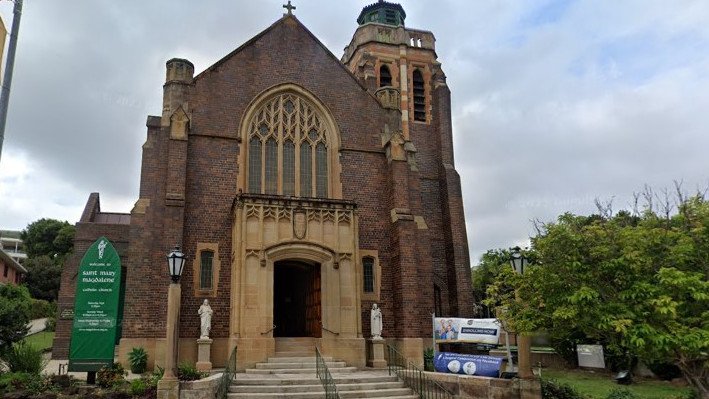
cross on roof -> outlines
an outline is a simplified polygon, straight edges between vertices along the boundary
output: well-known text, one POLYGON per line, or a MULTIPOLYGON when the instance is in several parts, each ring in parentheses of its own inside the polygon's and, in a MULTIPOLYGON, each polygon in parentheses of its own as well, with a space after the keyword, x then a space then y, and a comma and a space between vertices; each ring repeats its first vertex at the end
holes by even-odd
POLYGON ((291 0, 288 0, 288 1, 287 5, 283 5, 283 8, 286 8, 288 11, 288 15, 293 15, 292 10, 296 9, 296 7, 291 4, 291 0))

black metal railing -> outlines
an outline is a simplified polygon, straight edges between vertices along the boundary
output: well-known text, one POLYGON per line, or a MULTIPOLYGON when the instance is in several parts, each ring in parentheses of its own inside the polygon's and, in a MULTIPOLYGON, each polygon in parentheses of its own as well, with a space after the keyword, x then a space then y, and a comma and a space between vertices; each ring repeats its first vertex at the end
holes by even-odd
POLYGON ((440 384, 431 378, 421 369, 409 361, 399 352, 393 347, 387 344, 388 356, 388 367, 389 375, 397 375, 404 383, 407 386, 414 391, 419 398, 424 399, 453 399, 454 395, 447 390, 440 384))
POLYGON ((235 372, 237 363, 237 347, 235 346, 232 351, 228 361, 226 365, 215 394, 215 399, 227 399, 229 391, 230 386, 234 377, 235 372))
POLYGON ((320 350, 316 347, 316 373, 321 382, 325 391, 325 399, 340 399, 340 397, 335 383, 324 359, 321 354, 320 350))

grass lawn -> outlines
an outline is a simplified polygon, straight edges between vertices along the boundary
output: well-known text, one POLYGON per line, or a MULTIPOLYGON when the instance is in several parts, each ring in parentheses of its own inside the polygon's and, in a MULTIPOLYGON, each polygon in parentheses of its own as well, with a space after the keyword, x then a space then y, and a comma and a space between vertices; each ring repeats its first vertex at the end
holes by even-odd
POLYGON ((44 332, 44 331, 32 335, 25 338, 24 341, 25 342, 36 347, 37 348, 43 350, 47 349, 51 349, 54 336, 55 332, 44 332))
POLYGON ((691 390, 688 388, 678 388, 665 381, 639 379, 635 379, 633 384, 625 386, 619 385, 613 380, 611 374, 604 372, 592 372, 580 370, 550 370, 544 369, 542 373, 544 378, 552 378, 560 382, 566 383, 574 387, 583 395, 589 398, 596 399, 605 399, 609 392, 616 388, 621 387, 628 389, 642 399, 673 399, 684 394, 688 394, 691 390))

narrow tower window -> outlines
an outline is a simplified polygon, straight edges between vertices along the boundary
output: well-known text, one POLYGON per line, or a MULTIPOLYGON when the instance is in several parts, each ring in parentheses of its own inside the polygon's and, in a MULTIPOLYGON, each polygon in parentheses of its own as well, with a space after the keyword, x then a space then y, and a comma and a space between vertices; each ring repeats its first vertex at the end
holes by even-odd
POLYGON ((363 271, 363 287, 365 293, 374 293, 374 259, 370 257, 366 257, 362 259, 363 271))
POLYGON ((392 77, 389 69, 387 65, 382 65, 380 68, 380 87, 391 86, 392 84, 392 77))
POLYGON ((420 70, 416 69, 413 73, 414 109, 414 120, 426 122, 426 111, 425 88, 424 79, 422 74, 420 70))
POLYGON ((214 252, 210 251, 201 251, 200 280, 200 289, 212 289, 213 283, 213 269, 212 264, 213 262, 214 252))

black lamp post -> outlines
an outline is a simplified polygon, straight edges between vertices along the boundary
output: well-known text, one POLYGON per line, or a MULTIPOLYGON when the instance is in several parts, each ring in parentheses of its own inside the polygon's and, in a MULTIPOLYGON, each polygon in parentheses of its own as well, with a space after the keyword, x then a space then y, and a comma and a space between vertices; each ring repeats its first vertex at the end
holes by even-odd
POLYGON ((525 269, 528 264, 528 259, 521 253, 521 249, 518 245, 510 250, 511 254, 510 263, 516 273, 521 275, 524 274, 525 269))
MULTIPOLYGON (((519 377, 523 379, 529 379, 534 377, 531 369, 531 340, 529 336, 523 334, 517 335, 519 377)), ((528 264, 528 260, 521 251, 521 247, 517 246, 510 249, 510 263, 515 272, 520 275, 524 274, 525 269, 528 264)), ((519 293, 516 292, 517 299, 519 299, 519 293)))
POLYGON ((176 245, 172 252, 167 255, 168 271, 171 277, 173 283, 178 283, 180 279, 187 257, 184 253, 181 252, 179 245, 176 245))
POLYGON ((168 293, 166 328, 166 341, 164 371, 163 377, 158 384, 158 397, 179 397, 179 382, 175 373, 175 367, 177 358, 179 329, 179 314, 181 298, 181 291, 180 278, 184 268, 187 258, 185 254, 181 252, 179 245, 176 245, 172 251, 167 255, 168 272, 172 282, 169 286, 168 293))

